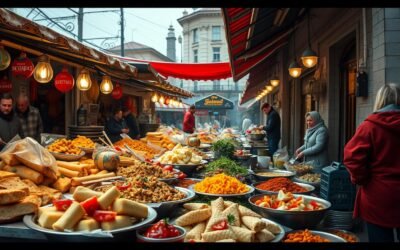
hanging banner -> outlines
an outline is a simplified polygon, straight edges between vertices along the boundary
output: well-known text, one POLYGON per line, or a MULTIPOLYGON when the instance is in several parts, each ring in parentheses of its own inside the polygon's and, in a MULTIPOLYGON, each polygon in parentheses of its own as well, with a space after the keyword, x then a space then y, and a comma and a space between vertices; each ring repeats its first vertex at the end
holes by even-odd
POLYGON ((233 102, 221 96, 214 94, 209 96, 208 96, 196 102, 195 105, 196 109, 233 109, 234 105, 233 102))

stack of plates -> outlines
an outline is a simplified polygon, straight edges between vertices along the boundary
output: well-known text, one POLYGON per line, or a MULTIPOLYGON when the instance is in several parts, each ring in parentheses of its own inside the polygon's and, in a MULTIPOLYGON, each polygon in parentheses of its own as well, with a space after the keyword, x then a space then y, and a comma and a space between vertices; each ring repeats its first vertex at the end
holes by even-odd
POLYGON ((100 143, 102 142, 98 139, 100 137, 104 139, 104 136, 102 132, 104 130, 104 126, 69 126, 69 130, 68 137, 71 139, 75 138, 79 135, 88 137, 89 138, 95 142, 100 143))
POLYGON ((355 220, 353 220, 352 215, 353 215, 353 211, 348 211, 328 210, 322 224, 325 228, 331 228, 347 230, 351 230, 354 226, 355 224, 355 220))

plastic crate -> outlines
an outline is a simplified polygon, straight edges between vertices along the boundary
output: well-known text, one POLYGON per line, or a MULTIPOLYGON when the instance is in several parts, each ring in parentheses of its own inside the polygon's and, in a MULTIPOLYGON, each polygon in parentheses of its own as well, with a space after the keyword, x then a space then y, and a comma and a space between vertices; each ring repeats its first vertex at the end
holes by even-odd
POLYGON ((328 200, 332 203, 331 209, 335 210, 348 211, 353 210, 354 206, 354 202, 356 194, 356 186, 351 183, 350 176, 344 165, 333 161, 331 165, 322 169, 321 177, 320 194, 321 198, 328 200))

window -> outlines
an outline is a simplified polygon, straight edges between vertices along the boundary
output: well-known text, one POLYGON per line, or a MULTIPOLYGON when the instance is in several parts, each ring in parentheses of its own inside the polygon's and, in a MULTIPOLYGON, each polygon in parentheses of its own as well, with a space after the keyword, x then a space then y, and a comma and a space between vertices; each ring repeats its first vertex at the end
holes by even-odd
POLYGON ((212 26, 212 41, 220 41, 221 39, 221 30, 220 26, 212 26))
POLYGON ((194 50, 193 51, 193 60, 196 64, 198 61, 198 50, 196 49, 194 50))
POLYGON ((193 29, 193 43, 198 43, 199 42, 198 33, 198 29, 196 28, 197 29, 193 29))
POLYGON ((220 48, 218 47, 213 47, 213 62, 219 62, 220 60, 220 48))
POLYGON ((213 83, 214 87, 213 85, 215 91, 217 91, 221 90, 220 80, 214 80, 213 83))

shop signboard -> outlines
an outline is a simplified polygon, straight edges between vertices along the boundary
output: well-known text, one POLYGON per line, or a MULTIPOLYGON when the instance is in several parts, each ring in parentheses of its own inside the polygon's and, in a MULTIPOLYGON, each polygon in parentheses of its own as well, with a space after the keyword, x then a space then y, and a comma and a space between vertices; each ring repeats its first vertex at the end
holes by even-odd
POLYGON ((26 55, 25 53, 21 53, 21 55, 17 58, 14 59, 11 66, 12 75, 15 77, 17 76, 21 76, 25 78, 29 78, 33 74, 34 70, 34 65, 30 59, 26 57, 26 55))
POLYGON ((232 101, 221 96, 214 94, 212 95, 210 95, 200 100, 195 103, 196 110, 199 109, 233 109, 234 105, 232 101))
POLYGON ((12 88, 12 82, 5 76, 4 75, 3 79, 0 80, 0 93, 6 93, 11 92, 12 88))

